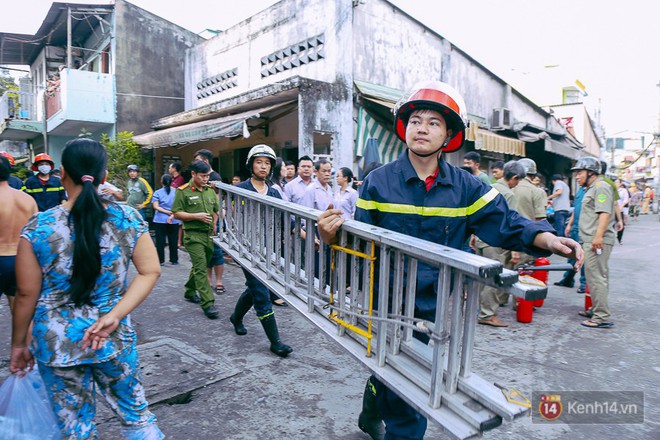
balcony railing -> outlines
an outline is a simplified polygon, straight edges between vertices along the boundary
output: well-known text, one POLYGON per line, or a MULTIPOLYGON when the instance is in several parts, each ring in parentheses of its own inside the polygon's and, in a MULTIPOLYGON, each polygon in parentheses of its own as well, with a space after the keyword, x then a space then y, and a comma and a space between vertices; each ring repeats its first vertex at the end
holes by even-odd
POLYGON ((47 127, 48 132, 60 135, 76 135, 82 126, 92 131, 108 125, 114 124, 116 120, 115 109, 115 92, 114 75, 71 69, 65 69, 60 73, 61 77, 58 84, 49 84, 46 90, 46 105, 47 127))
POLYGON ((7 91, 0 98, 0 120, 14 119, 31 121, 38 120, 36 109, 36 95, 32 93, 13 91, 7 91))
POLYGON ((62 107, 61 102, 61 93, 59 87, 46 95, 46 118, 49 119, 61 110, 62 107))

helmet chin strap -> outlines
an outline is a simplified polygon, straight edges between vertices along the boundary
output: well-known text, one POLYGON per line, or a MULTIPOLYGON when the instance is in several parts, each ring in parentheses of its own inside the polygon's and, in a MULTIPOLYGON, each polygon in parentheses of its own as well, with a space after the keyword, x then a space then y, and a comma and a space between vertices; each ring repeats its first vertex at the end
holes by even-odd
POLYGON ((447 138, 443 144, 437 149, 432 152, 424 154, 418 153, 413 150, 409 148, 408 149, 414 154, 419 157, 424 158, 438 154, 445 146, 449 143, 450 137, 447 137, 447 138))
POLYGON ((580 186, 584 187, 588 187, 589 185, 589 180, 590 180, 592 176, 596 175, 597 174, 591 171, 587 171, 587 177, 583 185, 580 186))
POLYGON ((409 152, 410 151, 415 155, 419 157, 425 158, 430 156, 435 155, 441 151, 444 146, 444 145, 432 152, 426 154, 422 154, 418 153, 413 150, 409 148, 409 152))

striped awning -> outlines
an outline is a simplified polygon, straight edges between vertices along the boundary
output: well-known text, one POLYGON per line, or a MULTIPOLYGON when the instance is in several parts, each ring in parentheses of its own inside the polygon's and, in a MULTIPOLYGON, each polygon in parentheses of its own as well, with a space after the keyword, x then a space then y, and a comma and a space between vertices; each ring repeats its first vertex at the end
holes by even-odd
POLYGON ((405 150, 406 146, 393 132, 382 125, 366 112, 364 108, 359 108, 356 134, 355 139, 355 157, 363 157, 363 152, 369 138, 373 138, 377 140, 379 148, 381 163, 385 164, 394 160, 405 150))
POLYGON ((477 133, 477 138, 475 141, 475 149, 480 150, 495 152, 524 157, 526 156, 525 147, 525 143, 519 140, 499 135, 483 129, 479 129, 477 133))
POLYGON ((518 156, 525 157, 526 153, 525 148, 525 142, 518 139, 511 138, 496 134, 487 130, 479 128, 477 122, 471 121, 466 131, 466 139, 475 142, 475 149, 480 150, 518 156))

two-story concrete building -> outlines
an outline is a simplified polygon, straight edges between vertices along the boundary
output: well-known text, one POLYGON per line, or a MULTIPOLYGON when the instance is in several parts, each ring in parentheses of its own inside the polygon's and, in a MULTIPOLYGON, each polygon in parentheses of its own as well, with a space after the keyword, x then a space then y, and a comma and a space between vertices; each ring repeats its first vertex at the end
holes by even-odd
POLYGON ((547 173, 568 169, 582 148, 555 118, 519 93, 477 61, 437 33, 385 0, 351 1, 284 0, 188 50, 186 54, 185 111, 155 120, 151 127, 155 130, 134 139, 146 148, 156 149, 157 170, 174 157, 189 163, 195 150, 207 147, 219 157, 218 168, 225 177, 243 169, 247 152, 255 144, 268 143, 286 160, 304 155, 331 157, 334 165, 356 168, 368 139, 376 139, 382 161, 393 160, 405 146, 393 135, 391 109, 402 94, 420 80, 443 80, 459 90, 466 100, 471 124, 465 149, 447 156, 450 162, 459 163, 465 152, 475 148, 483 153, 485 165, 491 160, 532 156, 547 173))
POLYGON ((58 164, 64 142, 78 136, 83 129, 98 139, 103 132, 111 136, 120 131, 144 132, 148 130, 152 120, 184 110, 184 57, 186 50, 201 42, 202 38, 124 0, 116 0, 110 5, 68 3, 53 3, 38 31, 34 35, 7 33, 0 33, 0 65, 29 65, 30 77, 21 79, 17 98, 6 94, 0 101, 0 140, 16 140, 26 142, 33 153, 48 152, 58 164))

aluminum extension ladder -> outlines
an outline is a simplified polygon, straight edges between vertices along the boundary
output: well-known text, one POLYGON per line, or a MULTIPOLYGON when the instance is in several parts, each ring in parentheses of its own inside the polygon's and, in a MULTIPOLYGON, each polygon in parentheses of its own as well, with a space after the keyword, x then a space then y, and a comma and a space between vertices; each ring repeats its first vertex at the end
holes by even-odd
POLYGON ((442 427, 450 436, 460 439, 470 438, 526 413, 528 407, 507 401, 501 389, 471 371, 479 292, 482 285, 496 286, 514 296, 530 300, 545 298, 548 288, 518 283, 518 273, 505 269, 495 261, 355 221, 346 221, 340 230, 338 246, 316 245, 312 239, 302 240, 297 230, 306 229, 311 237, 318 211, 225 184, 218 184, 221 205, 225 211, 224 230, 214 240, 238 263, 254 275, 348 351, 412 406, 442 427), (413 317, 418 263, 438 268, 437 308, 434 323, 413 317), (428 345, 413 337, 413 330, 429 336, 428 345), (373 287, 378 272, 378 292, 373 287), (404 273, 409 281, 404 283, 404 273))

